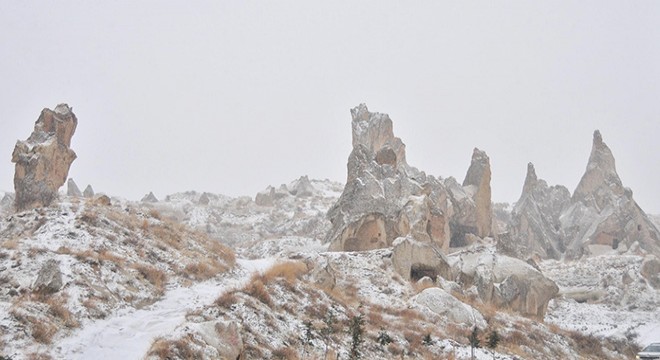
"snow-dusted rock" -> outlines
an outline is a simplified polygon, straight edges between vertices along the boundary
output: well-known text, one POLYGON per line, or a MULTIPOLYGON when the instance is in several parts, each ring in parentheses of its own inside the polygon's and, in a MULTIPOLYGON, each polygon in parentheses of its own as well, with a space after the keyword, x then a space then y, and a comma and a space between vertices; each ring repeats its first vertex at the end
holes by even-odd
POLYGON ((86 198, 93 198, 95 194, 95 193, 91 185, 88 184, 86 188, 85 188, 83 192, 83 196, 86 198))
POLYGON ((392 264, 395 271, 405 279, 416 281, 424 277, 429 277, 435 282, 439 276, 446 278, 450 278, 450 266, 447 259, 440 248, 431 243, 418 241, 410 237, 396 239, 393 245, 392 256, 392 264))
POLYGON ((362 104, 352 110, 353 149, 349 157, 347 182, 341 197, 328 213, 328 217, 332 223, 332 228, 325 239, 330 242, 329 250, 334 251, 353 251, 368 250, 389 247, 397 237, 412 235, 418 240, 433 242, 441 248, 448 248, 450 236, 449 221, 452 209, 444 183, 408 165, 405 158, 405 146, 402 141, 393 135, 392 122, 387 114, 369 112, 366 105, 362 104))
POLYGON ((157 203, 158 201, 158 200, 154 194, 152 193, 154 192, 150 192, 144 196, 141 200, 141 202, 153 203, 157 203))
POLYGON ((51 259, 43 264, 39 271, 32 287, 34 291, 46 293, 55 293, 59 291, 63 285, 62 274, 57 260, 51 259))
POLYGON ((634 200, 630 189, 624 187, 616 171, 614 158, 610 149, 603 141, 600 132, 596 130, 593 137, 593 146, 586 170, 572 197, 572 204, 561 216, 561 224, 566 236, 566 249, 568 257, 578 257, 584 254, 590 254, 600 245, 619 251, 633 251, 638 246, 644 252, 660 255, 660 232, 634 200))
POLYGON ((71 140, 77 126, 77 119, 71 108, 65 104, 59 104, 54 110, 44 109, 35 124, 34 130, 27 140, 17 142, 12 155, 12 162, 16 164, 14 180, 15 194, 15 206, 18 211, 50 205, 57 196, 58 189, 65 183, 70 166, 76 158, 75 152, 70 148, 71 140))
POLYGON ((522 260, 498 254, 492 248, 484 247, 472 247, 447 257, 452 265, 452 277, 465 288, 475 286, 482 301, 493 304, 501 308, 510 309, 524 315, 543 318, 549 301, 557 295, 559 289, 555 283, 546 277, 538 270, 522 260))
POLYGON ((437 287, 432 287, 424 290, 410 300, 413 304, 429 310, 439 315, 446 317, 449 322, 466 325, 470 327, 475 326, 482 329, 487 327, 487 324, 480 312, 471 306, 462 302, 444 290, 437 287))
POLYGON ((463 224, 469 226, 473 226, 476 230, 473 234, 483 238, 492 235, 492 220, 491 197, 491 189, 490 185, 491 177, 491 172, 489 158, 484 151, 475 148, 472 155, 471 163, 463 183, 463 187, 471 187, 472 197, 475 203, 474 224, 463 224))
POLYGON ((82 193, 75 182, 71 177, 67 182, 67 196, 74 197, 83 197, 82 193))
POLYGON ((559 259, 564 251, 563 233, 561 229, 560 217, 563 210, 570 204, 570 192, 564 187, 559 185, 555 186, 548 186, 544 180, 538 178, 533 164, 529 162, 526 177, 521 196, 515 205, 507 228, 508 234, 501 236, 498 242, 498 250, 516 257, 525 258, 535 254, 543 258, 552 258, 559 259))
POLYGON ((647 255, 642 263, 640 270, 640 274, 648 281, 650 285, 657 289, 660 289, 660 260, 658 257, 651 255, 647 255))

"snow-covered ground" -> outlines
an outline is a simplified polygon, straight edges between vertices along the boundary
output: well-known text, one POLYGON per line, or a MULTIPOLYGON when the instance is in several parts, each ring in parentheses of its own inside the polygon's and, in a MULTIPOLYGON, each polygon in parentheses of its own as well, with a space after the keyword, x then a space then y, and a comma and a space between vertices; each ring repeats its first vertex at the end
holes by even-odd
POLYGON ((189 287, 184 287, 177 285, 167 291, 163 299, 143 309, 137 310, 133 308, 124 309, 109 318, 88 323, 68 337, 60 341, 55 350, 54 357, 64 359, 138 359, 144 356, 147 352, 155 338, 171 333, 176 327, 184 322, 186 314, 210 304, 226 291, 243 286, 254 272, 265 270, 274 264, 275 259, 244 260, 240 259, 236 261, 241 268, 226 274, 221 278, 202 282, 189 287))

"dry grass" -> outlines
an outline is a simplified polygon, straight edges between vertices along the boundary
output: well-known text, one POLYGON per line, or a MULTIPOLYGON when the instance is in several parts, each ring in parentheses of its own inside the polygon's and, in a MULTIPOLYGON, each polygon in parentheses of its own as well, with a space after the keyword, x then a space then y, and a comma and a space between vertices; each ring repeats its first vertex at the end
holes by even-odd
POLYGON ((253 297, 257 299, 266 305, 270 307, 272 306, 272 300, 266 286, 261 279, 261 275, 256 275, 258 276, 253 276, 249 283, 241 290, 244 293, 253 297))
POLYGON ((299 358, 298 352, 294 349, 290 347, 281 347, 283 348, 279 348, 272 351, 272 355, 273 359, 294 360, 298 360, 299 358))
POLYGON ((197 280, 206 280, 226 271, 227 267, 225 266, 217 260, 212 258, 206 258, 195 263, 191 263, 185 266, 183 270, 183 274, 190 278, 197 280))
POLYGON ((301 276, 305 274, 309 271, 306 264, 302 262, 298 261, 289 261, 276 264, 269 269, 265 271, 261 277, 263 282, 267 284, 271 282, 275 279, 283 279, 290 283, 292 283, 301 278, 301 276))
POLYGON ((149 282, 155 287, 159 295, 163 294, 165 290, 165 285, 167 281, 167 276, 165 272, 153 266, 140 264, 135 266, 135 269, 149 282))
POLYGON ((235 293, 230 291, 223 294, 216 299, 214 303, 217 306, 222 308, 229 309, 231 305, 235 304, 238 300, 235 294, 235 293))
POLYGON ((148 355, 157 357, 160 359, 182 359, 189 360, 200 359, 203 355, 201 351, 194 349, 191 345, 191 339, 187 338, 173 340, 169 340, 161 338, 156 338, 152 344, 151 348, 148 353, 148 355))
POLYGON ((26 360, 51 360, 53 359, 52 356, 46 353, 31 353, 27 355, 26 360))
POLYGON ((49 308, 48 313, 59 319, 63 323, 65 327, 70 328, 78 328, 79 324, 75 317, 68 309, 65 305, 66 303, 66 299, 62 297, 51 297, 45 301, 49 308))

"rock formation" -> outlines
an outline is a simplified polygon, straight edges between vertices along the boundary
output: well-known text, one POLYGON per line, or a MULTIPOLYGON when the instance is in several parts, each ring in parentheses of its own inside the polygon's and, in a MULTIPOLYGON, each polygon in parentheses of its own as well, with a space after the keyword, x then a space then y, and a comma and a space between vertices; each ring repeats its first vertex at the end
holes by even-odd
POLYGON ((633 199, 631 190, 624 187, 616 171, 614 158, 609 148, 603 141, 600 132, 596 130, 593 136, 593 146, 586 170, 572 197, 572 205, 562 216, 562 226, 566 235, 567 257, 573 258, 599 251, 599 248, 612 249, 623 252, 638 246, 646 252, 660 255, 660 232, 633 199))
POLYGON ((491 190, 490 186, 491 174, 489 159, 485 152, 475 148, 473 152, 471 164, 461 186, 452 176, 445 180, 445 185, 449 193, 454 209, 453 215, 450 220, 451 238, 451 247, 461 247, 469 245, 473 242, 474 237, 469 235, 475 235, 481 238, 493 236, 493 216, 491 204, 491 190))
POLYGON ((72 197, 83 197, 82 193, 75 182, 71 177, 67 182, 67 196, 72 197))
POLYGON ((397 237, 413 236, 416 240, 431 242, 441 249, 448 249, 450 236, 449 221, 452 214, 452 208, 444 184, 439 180, 407 165, 405 154, 405 146, 401 140, 394 136, 392 122, 387 114, 369 112, 366 105, 362 104, 352 110, 352 137, 353 149, 349 157, 347 182, 339 201, 328 211, 328 216, 333 226, 327 237, 330 251, 358 251, 389 247, 397 237))
POLYGON ((521 196, 514 206, 509 223, 507 236, 501 236, 498 242, 498 249, 513 256, 524 258, 535 254, 543 258, 550 258, 559 259, 564 252, 563 233, 561 229, 560 216, 570 203, 570 192, 564 186, 548 186, 544 180, 538 179, 533 164, 529 162, 526 177, 521 196))
POLYGON ((262 206, 273 206, 276 201, 285 198, 292 196, 299 198, 305 198, 313 196, 318 193, 318 191, 311 182, 307 176, 301 176, 300 178, 287 185, 283 184, 276 188, 269 186, 264 190, 259 192, 255 197, 255 204, 262 206))
POLYGON ((604 143, 600 132, 596 130, 593 136, 593 146, 585 173, 570 199, 566 189, 560 186, 548 187, 544 181, 537 179, 532 165, 530 164, 522 195, 513 211, 508 234, 501 239, 498 245, 501 249, 516 256, 525 257, 534 254, 547 258, 578 258, 584 255, 595 254, 609 251, 660 254, 660 231, 632 198, 632 190, 624 187, 616 171, 615 160, 609 147, 604 143))
POLYGON ((63 285, 62 274, 59 266, 59 262, 53 259, 52 259, 45 262, 42 266, 37 275, 37 277, 32 287, 37 292, 50 293, 54 293, 59 291, 63 285))
POLYGON ((154 192, 150 192, 141 199, 141 202, 153 203, 157 203, 158 201, 158 200, 154 194, 152 193, 154 192))
POLYGON ((557 285, 528 263, 518 259, 498 254, 487 248, 473 248, 450 255, 448 259, 452 265, 452 278, 465 288, 475 286, 479 296, 482 301, 493 304, 499 308, 507 308, 527 316, 543 318, 547 309, 548 302, 557 295, 559 289, 557 285))
POLYGON ((470 187, 470 191, 473 195, 472 197, 476 205, 475 220, 475 225, 476 231, 474 234, 482 238, 486 237, 491 235, 492 223, 491 196, 491 189, 490 185, 491 177, 491 172, 489 158, 485 152, 475 148, 472 156, 471 163, 463 183, 463 187, 470 187))
POLYGON ((18 211, 50 205, 57 196, 57 191, 66 181, 69 169, 76 156, 75 152, 70 148, 71 140, 77 126, 77 119, 69 106, 65 104, 60 104, 54 110, 44 109, 35 124, 34 130, 27 140, 17 142, 12 155, 12 162, 16 163, 14 180, 15 194, 15 206, 18 211))
POLYGON ((83 192, 83 196, 86 198, 93 198, 95 194, 95 193, 91 185, 88 185, 83 192))

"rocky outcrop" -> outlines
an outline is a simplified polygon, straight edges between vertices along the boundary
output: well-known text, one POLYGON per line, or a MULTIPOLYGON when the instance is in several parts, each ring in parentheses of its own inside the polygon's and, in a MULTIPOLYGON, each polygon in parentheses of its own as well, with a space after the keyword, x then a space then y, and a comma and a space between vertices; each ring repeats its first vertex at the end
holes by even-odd
POLYGON ((548 187, 544 181, 537 178, 532 164, 528 165, 528 172, 522 194, 512 213, 507 234, 499 239, 498 248, 506 253, 523 258, 536 254, 544 258, 578 258, 584 255, 599 254, 607 252, 660 254, 660 231, 633 199, 631 190, 624 187, 616 171, 615 160, 609 147, 605 144, 599 131, 595 130, 593 137, 593 146, 585 173, 571 197, 563 186, 548 187))
POLYGON ((327 237, 330 251, 359 251, 390 247, 397 237, 411 236, 420 241, 430 242, 444 250, 449 246, 450 232, 449 223, 452 213, 452 206, 443 182, 408 165, 405 156, 405 146, 401 140, 394 136, 392 122, 387 114, 369 112, 365 104, 352 109, 352 137, 353 149, 349 157, 347 182, 339 201, 328 211, 328 216, 333 226, 327 237))
POLYGON ((632 190, 624 187, 616 171, 615 160, 609 147, 604 143, 600 132, 596 130, 593 136, 593 146, 586 170, 571 199, 572 205, 561 215, 561 225, 566 236, 566 257, 573 258, 609 249, 623 252, 630 251, 639 247, 642 251, 658 255, 660 251, 660 232, 634 200, 632 190))
POLYGON ((153 203, 157 203, 158 201, 158 200, 154 194, 152 193, 154 192, 150 192, 141 199, 141 202, 153 203))
POLYGON ((316 189, 307 176, 303 176, 287 185, 283 184, 276 188, 272 186, 269 186, 264 190, 256 194, 255 199, 255 204, 262 206, 272 206, 279 200, 289 197, 302 198, 306 198, 318 195, 319 191, 316 189))
POLYGON ((36 292, 49 293, 55 293, 59 291, 63 285, 62 274, 60 269, 59 264, 56 260, 52 259, 45 262, 39 271, 36 279, 32 287, 36 292))
POLYGON ((533 163, 528 163, 527 173, 521 196, 514 206, 509 222, 506 236, 501 236, 498 242, 498 249, 504 253, 521 258, 537 255, 543 258, 550 258, 559 259, 564 252, 563 233, 561 227, 560 217, 563 211, 570 205, 570 192, 564 186, 548 186, 544 180, 538 179, 533 163))
POLYGON ((93 198, 95 195, 95 193, 91 185, 88 185, 83 192, 83 196, 86 198, 93 198))
POLYGON ((83 197, 82 193, 75 182, 71 177, 67 182, 67 196, 72 197, 83 197))
POLYGON ((499 308, 509 309, 524 315, 542 319, 547 309, 548 302, 558 294, 559 288, 554 282, 546 277, 538 270, 522 260, 498 254, 491 249, 484 247, 475 247, 453 254, 448 257, 452 267, 452 278, 447 280, 457 281, 464 288, 475 287, 480 298, 484 302, 493 304, 499 308))
POLYGON ((492 235, 491 187, 490 188, 491 172, 489 158, 485 152, 475 148, 472 155, 471 164, 462 185, 470 193, 475 204, 474 224, 469 224, 477 230, 474 234, 482 238, 492 235))
POLYGON ((414 304, 420 307, 442 316, 452 323, 466 325, 470 327, 476 326, 483 329, 487 327, 487 323, 481 314, 475 309, 469 305, 462 302, 444 290, 437 287, 432 287, 424 290, 409 300, 414 304))
POLYGON ((14 186, 15 190, 15 208, 19 211, 28 209, 49 206, 56 197, 58 190, 66 181, 71 164, 76 158, 75 152, 70 148, 71 140, 77 126, 77 119, 69 106, 65 104, 59 104, 54 110, 44 109, 35 124, 34 130, 27 140, 17 142, 12 155, 12 160, 15 164, 14 186))

